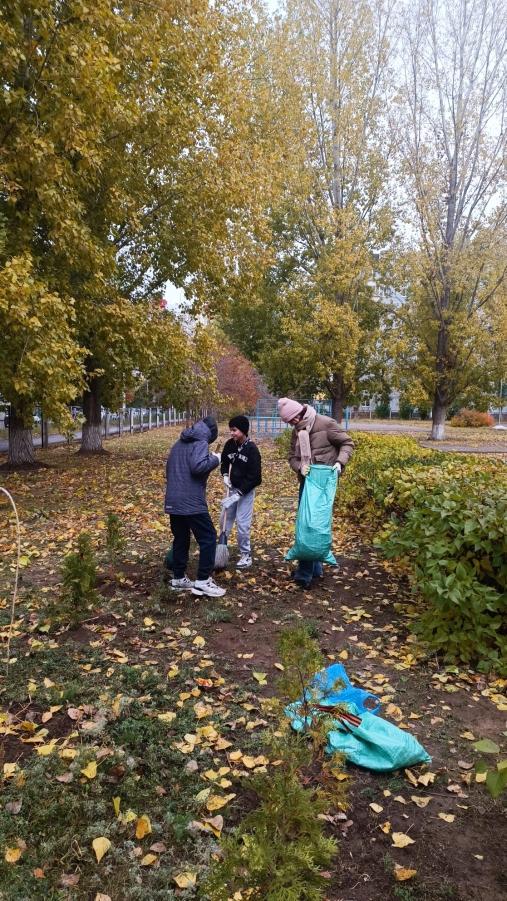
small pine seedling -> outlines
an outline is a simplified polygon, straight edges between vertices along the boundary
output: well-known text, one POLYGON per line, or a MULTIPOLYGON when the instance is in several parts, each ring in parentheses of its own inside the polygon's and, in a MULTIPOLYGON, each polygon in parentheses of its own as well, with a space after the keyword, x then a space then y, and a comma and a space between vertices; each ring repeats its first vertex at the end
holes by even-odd
POLYGON ((72 625, 78 624, 88 610, 90 605, 96 598, 95 586, 97 579, 97 568, 90 535, 83 531, 79 536, 76 551, 66 555, 62 564, 63 592, 61 613, 66 615, 72 625))
POLYGON ((122 524, 119 516, 111 512, 107 514, 106 523, 106 547, 110 562, 114 563, 125 544, 125 540, 122 531, 122 524))

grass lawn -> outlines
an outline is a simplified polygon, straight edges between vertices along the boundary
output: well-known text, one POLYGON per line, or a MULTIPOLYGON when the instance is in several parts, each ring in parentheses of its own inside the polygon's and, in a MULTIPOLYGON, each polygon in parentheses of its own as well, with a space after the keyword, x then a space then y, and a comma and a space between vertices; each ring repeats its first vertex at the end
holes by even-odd
MULTIPOLYGON (((347 766, 348 809, 330 811, 327 829, 339 842, 339 852, 328 879, 327 901, 372 899, 494 901, 505 898, 505 795, 494 801, 476 779, 477 740, 490 739, 504 750, 488 757, 488 763, 507 757, 507 682, 463 669, 443 668, 414 643, 408 628, 417 606, 398 567, 379 558, 354 524, 335 518, 335 548, 342 558, 340 571, 326 570, 325 578, 309 593, 294 586, 282 555, 291 543, 297 495, 295 478, 270 441, 263 443, 264 483, 258 493, 254 523, 255 566, 245 573, 231 569, 217 578, 228 590, 219 602, 171 593, 163 578, 162 560, 170 539, 163 504, 165 456, 178 431, 167 429, 108 442, 109 456, 85 460, 63 447, 40 455, 49 467, 27 474, 1 474, 0 479, 16 499, 22 524, 22 573, 8 673, 3 661, 0 683, 3 785, 0 801, 0 899, 164 899, 196 897, 217 843, 252 806, 251 773, 274 770, 262 738, 273 723, 267 699, 276 692, 279 634, 288 626, 305 622, 329 661, 343 661, 352 680, 381 696, 384 716, 413 733, 433 757, 431 766, 381 775, 347 766), (90 532, 100 567, 96 601, 76 625, 53 624, 61 593, 61 563, 83 529, 90 532), (126 544, 112 561, 106 551, 106 517, 117 513, 126 544), (407 882, 396 879, 395 864, 417 871, 407 882), (397 831, 414 841, 402 850, 392 844, 397 831)), ((5 655, 14 564, 15 533, 7 505, 0 501, 0 631, 5 655)), ((216 473, 209 478, 212 513, 217 522, 221 481, 216 473)))

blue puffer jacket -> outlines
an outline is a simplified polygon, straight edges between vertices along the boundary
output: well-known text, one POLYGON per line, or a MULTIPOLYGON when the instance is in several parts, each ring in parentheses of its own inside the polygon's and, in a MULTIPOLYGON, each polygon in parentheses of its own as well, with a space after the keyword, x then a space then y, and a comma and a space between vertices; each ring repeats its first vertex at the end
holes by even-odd
POLYGON ((166 466, 167 485, 165 499, 165 513, 180 515, 189 515, 207 512, 206 485, 210 472, 219 465, 219 459, 209 453, 209 442, 213 439, 212 432, 208 425, 202 420, 182 432, 180 438, 174 445, 169 454, 166 466))

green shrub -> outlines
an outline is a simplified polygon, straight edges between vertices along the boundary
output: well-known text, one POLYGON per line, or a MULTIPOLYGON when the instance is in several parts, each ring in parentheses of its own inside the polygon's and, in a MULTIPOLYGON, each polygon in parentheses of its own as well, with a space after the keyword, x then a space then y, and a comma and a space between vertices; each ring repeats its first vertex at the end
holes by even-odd
POLYGON ((411 565, 415 586, 430 605, 415 624, 415 630, 431 649, 442 652, 448 662, 478 663, 481 670, 507 670, 507 481, 500 465, 485 462, 480 469, 476 462, 457 461, 451 458, 431 468, 417 465, 398 473, 391 488, 384 496, 384 509, 393 515, 376 541, 389 558, 402 558, 411 565))
POLYGON ((498 461, 453 456, 420 448, 413 439, 390 436, 354 434, 356 447, 340 490, 340 503, 356 515, 359 522, 371 528, 383 527, 376 543, 388 557, 401 559, 409 566, 415 587, 427 604, 412 627, 432 650, 442 653, 447 661, 478 664, 481 670, 507 670, 507 475, 504 464, 498 461))
POLYGON ((438 455, 433 451, 420 447, 413 438, 358 432, 351 432, 355 448, 346 470, 346 476, 340 483, 340 489, 338 493, 339 504, 368 518, 372 517, 378 522, 378 506, 382 507, 385 494, 389 491, 398 472, 411 466, 418 462, 434 460, 438 455))
POLYGON ((292 432, 292 428, 285 428, 275 439, 275 444, 282 459, 287 460, 289 454, 292 432))
POLYGON ((461 409, 450 421, 450 425, 454 427, 472 428, 489 427, 494 426, 494 419, 490 413, 467 409, 461 409))

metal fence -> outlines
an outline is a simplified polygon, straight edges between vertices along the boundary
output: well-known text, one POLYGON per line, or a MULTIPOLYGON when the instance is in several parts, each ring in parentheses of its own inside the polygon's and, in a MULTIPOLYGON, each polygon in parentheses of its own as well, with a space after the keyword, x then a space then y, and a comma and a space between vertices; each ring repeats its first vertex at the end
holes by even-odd
MULTIPOLYGON (((172 407, 126 407, 119 411, 102 410, 101 421, 101 430, 104 438, 120 437, 125 434, 133 434, 173 425, 184 423, 195 417, 195 412, 179 411, 172 407)), ((72 443, 80 441, 83 418, 81 407, 73 406, 71 410, 76 428, 64 433, 49 419, 45 417, 41 408, 34 409, 32 430, 34 446, 44 448, 65 443, 72 443)), ((8 442, 9 424, 9 404, 2 404, 0 408, 0 451, 5 451, 8 442)), ((197 415, 206 415, 207 411, 202 410, 197 415)))

